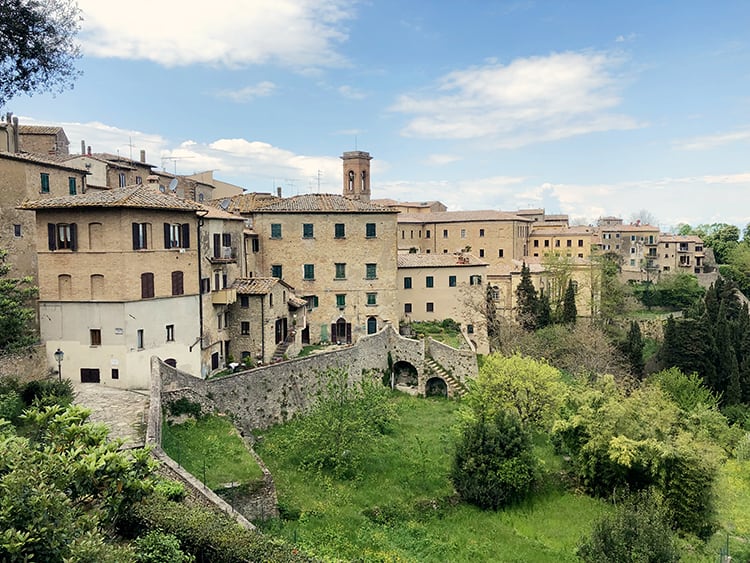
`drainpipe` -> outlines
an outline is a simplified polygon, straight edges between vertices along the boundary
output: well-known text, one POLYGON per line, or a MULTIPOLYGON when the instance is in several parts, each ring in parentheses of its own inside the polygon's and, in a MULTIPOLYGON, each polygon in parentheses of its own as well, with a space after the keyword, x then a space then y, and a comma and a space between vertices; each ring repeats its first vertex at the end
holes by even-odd
POLYGON ((196 212, 198 216, 197 233, 198 268, 199 280, 199 324, 200 356, 201 374, 202 372, 202 362, 203 358, 202 354, 203 348, 204 320, 203 308, 202 265, 201 236, 201 229, 204 224, 204 218, 208 213, 208 209, 202 209, 196 212))
POLYGON ((265 364, 265 329, 264 306, 264 297, 261 300, 261 356, 262 354, 261 361, 265 364))

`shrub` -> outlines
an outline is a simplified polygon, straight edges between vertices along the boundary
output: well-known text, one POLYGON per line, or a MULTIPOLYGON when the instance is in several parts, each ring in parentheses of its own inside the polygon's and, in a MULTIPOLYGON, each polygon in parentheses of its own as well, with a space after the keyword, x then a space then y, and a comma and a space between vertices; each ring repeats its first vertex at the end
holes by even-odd
POLYGON ((528 496, 535 484, 537 463, 532 453, 532 445, 530 437, 516 417, 504 411, 498 411, 488 419, 483 416, 474 421, 467 423, 457 447, 451 478, 458 494, 465 500, 481 508, 495 510, 519 502, 528 496))
POLYGON ((72 381, 66 379, 61 381, 57 380, 38 380, 32 381, 25 385, 21 392, 21 396, 25 405, 30 406, 33 404, 43 407, 56 405, 67 406, 73 402, 74 392, 72 381))
POLYGON ((654 494, 646 491, 629 498, 611 514, 596 522, 590 537, 582 540, 577 551, 578 556, 586 563, 620 563, 625 561, 635 563, 665 563, 678 561, 679 557, 666 510, 654 494))
POLYGON ((18 417, 21 413, 24 407, 23 401, 18 393, 14 391, 10 391, 0 395, 0 419, 5 419, 12 423, 16 421, 18 417))
POLYGON ((176 417, 185 414, 197 419, 201 417, 202 411, 201 405, 191 401, 184 397, 182 397, 174 401, 167 403, 167 410, 171 416, 176 417))
POLYGON ((188 563, 194 561, 193 557, 185 554, 180 548, 180 541, 173 535, 154 530, 140 537, 133 543, 136 550, 136 563, 188 563))
POLYGON ((186 496, 186 490, 184 484, 174 481, 168 480, 164 480, 157 483, 154 488, 154 492, 164 497, 166 500, 178 502, 183 500, 186 496))

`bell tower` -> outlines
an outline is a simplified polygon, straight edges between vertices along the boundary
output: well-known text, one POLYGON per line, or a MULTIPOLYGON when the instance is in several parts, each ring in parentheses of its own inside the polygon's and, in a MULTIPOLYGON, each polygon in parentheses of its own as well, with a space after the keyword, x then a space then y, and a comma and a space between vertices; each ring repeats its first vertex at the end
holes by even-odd
POLYGON ((345 153, 340 157, 343 161, 343 196, 348 198, 366 202, 370 202, 370 161, 372 158, 368 152, 360 151, 350 151, 345 153))

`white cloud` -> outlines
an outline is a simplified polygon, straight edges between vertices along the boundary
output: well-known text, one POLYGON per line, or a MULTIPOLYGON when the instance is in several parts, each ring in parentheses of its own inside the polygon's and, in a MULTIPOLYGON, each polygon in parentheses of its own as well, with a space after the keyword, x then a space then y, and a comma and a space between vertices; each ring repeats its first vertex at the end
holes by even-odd
POLYGON ((518 59, 507 65, 489 64, 452 72, 441 78, 433 90, 426 93, 402 95, 390 109, 413 116, 401 133, 410 137, 456 139, 481 139, 491 147, 517 147, 537 142, 557 139, 599 131, 630 129, 643 126, 632 118, 612 112, 620 103, 618 92, 621 85, 614 72, 623 60, 604 53, 582 53, 566 52, 547 56, 518 59))
POLYGON ((731 132, 697 137, 687 140, 678 142, 675 144, 678 149, 687 150, 709 150, 723 145, 750 140, 750 128, 731 132))
POLYGON ((363 100, 367 96, 361 91, 348 85, 344 85, 338 88, 338 92, 344 97, 349 99, 358 100, 363 100))
POLYGON ((226 90, 218 91, 216 95, 221 98, 225 98, 238 103, 248 102, 259 97, 266 97, 270 95, 276 90, 276 85, 273 83, 268 81, 264 81, 257 84, 248 86, 237 90, 226 90))
POLYGON ((352 2, 337 0, 322 2, 314 0, 215 0, 209 4, 174 0, 131 0, 126 4, 97 0, 78 0, 84 16, 81 40, 84 54, 96 57, 147 60, 166 66, 181 66, 199 63, 233 68, 247 65, 274 62, 294 67, 336 66, 345 61, 335 48, 348 38, 345 23, 353 17, 352 2))
POLYGON ((436 165, 440 166, 443 165, 448 164, 462 160, 462 157, 457 155, 445 154, 431 154, 425 159, 425 163, 429 165, 436 165))

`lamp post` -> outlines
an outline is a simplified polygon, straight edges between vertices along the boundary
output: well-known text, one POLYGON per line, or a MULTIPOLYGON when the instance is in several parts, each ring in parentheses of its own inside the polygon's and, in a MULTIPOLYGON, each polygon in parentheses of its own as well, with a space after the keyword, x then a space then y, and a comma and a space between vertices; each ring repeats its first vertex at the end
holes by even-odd
POLYGON ((54 357, 58 364, 58 376, 60 383, 61 381, 61 363, 64 358, 64 352, 59 348, 53 353, 54 357))

